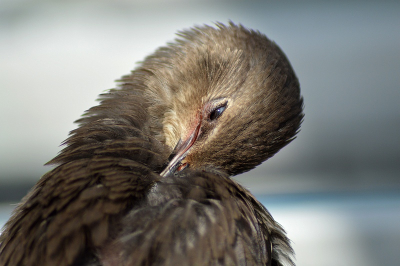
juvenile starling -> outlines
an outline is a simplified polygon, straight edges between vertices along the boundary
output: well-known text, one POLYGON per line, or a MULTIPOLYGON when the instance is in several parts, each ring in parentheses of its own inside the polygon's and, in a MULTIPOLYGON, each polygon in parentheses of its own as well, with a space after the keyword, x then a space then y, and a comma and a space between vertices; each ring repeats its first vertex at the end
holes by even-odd
POLYGON ((180 32, 178 39, 150 55, 129 75, 122 77, 119 87, 99 96, 102 103, 90 109, 77 121, 79 125, 65 142, 66 147, 49 163, 57 166, 53 170, 43 176, 18 206, 4 227, 0 240, 0 265, 278 265, 293 264, 290 242, 282 228, 254 196, 230 177, 253 168, 272 156, 293 139, 298 131, 303 117, 299 83, 289 62, 280 48, 261 33, 231 23, 227 25, 203 26, 180 32))

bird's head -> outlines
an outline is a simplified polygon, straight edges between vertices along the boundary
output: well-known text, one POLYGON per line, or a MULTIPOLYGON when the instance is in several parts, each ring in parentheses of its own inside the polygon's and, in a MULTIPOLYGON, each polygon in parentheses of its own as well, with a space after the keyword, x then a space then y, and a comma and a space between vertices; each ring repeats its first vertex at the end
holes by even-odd
POLYGON ((295 137, 303 117, 299 83, 289 62, 278 46, 262 34, 232 24, 226 26, 217 23, 217 28, 205 26, 181 32, 180 37, 175 43, 160 49, 143 63, 142 70, 150 74, 145 81, 147 97, 151 103, 149 109, 151 116, 156 118, 162 132, 161 137, 163 142, 171 148, 171 153, 168 166, 162 171, 161 176, 170 175, 187 167, 197 169, 204 167, 211 167, 223 170, 232 175, 248 171, 273 155, 295 137))

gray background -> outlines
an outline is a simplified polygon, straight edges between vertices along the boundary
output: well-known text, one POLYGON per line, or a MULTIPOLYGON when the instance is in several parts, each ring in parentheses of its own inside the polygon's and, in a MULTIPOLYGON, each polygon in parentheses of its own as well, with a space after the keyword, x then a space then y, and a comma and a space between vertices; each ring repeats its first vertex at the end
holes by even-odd
POLYGON ((296 140, 263 165, 236 178, 259 197, 277 220, 284 225, 294 242, 298 265, 400 265, 400 172, 400 1, 154 1, 54 1, 0 0, 0 202, 0 225, 6 221, 13 206, 43 174, 52 168, 41 166, 57 154, 60 144, 75 127, 73 123, 87 109, 96 104, 97 94, 116 86, 114 81, 134 68, 136 63, 165 43, 174 39, 176 31, 197 25, 231 21, 262 32, 278 43, 288 56, 299 78, 305 101, 305 121, 296 140))

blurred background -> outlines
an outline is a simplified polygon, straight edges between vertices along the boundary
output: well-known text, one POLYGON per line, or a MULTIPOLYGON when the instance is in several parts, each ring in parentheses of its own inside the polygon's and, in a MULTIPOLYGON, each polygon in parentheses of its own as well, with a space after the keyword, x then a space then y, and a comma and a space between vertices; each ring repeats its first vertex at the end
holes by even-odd
POLYGON ((236 178, 256 195, 284 227, 293 241, 298 265, 318 266, 363 265, 400 265, 400 30, 400 1, 290 1, 140 0, 136 1, 120 0, 53 1, 37 0, 0 0, 0 227, 5 223, 15 205, 50 167, 42 166, 60 151, 60 144, 76 126, 72 123, 86 110, 96 104, 97 94, 116 86, 114 80, 126 74, 155 49, 174 39, 176 31, 198 25, 232 21, 260 31, 279 44, 289 58, 299 78, 305 102, 305 119, 297 139, 260 167, 236 178))

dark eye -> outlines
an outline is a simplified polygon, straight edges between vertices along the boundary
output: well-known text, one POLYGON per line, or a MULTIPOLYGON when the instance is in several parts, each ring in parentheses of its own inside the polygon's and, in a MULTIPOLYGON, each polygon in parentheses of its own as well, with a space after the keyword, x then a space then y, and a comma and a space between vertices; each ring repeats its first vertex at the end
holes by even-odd
POLYGON ((215 120, 220 117, 226 108, 226 104, 222 106, 220 106, 218 107, 213 110, 212 111, 209 116, 209 120, 211 121, 215 120))

